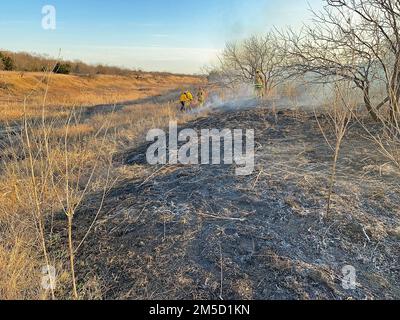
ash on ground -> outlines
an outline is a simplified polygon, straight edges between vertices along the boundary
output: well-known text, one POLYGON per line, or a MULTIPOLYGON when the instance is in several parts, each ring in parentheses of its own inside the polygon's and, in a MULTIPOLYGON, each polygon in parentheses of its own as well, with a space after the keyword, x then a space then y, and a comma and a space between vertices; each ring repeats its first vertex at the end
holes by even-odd
MULTIPOLYGON (((400 299, 400 222, 399 175, 363 136, 362 129, 355 123, 351 128, 342 147, 331 213, 326 217, 326 202, 333 155, 324 138, 312 113, 284 111, 274 115, 267 106, 215 114, 184 125, 188 128, 255 129, 256 139, 256 169, 252 176, 238 177, 231 165, 151 167, 143 161, 147 145, 126 152, 118 157, 121 167, 141 174, 118 185, 108 195, 105 206, 93 232, 79 252, 77 259, 78 278, 101 288, 102 298, 109 299, 394 299, 400 299), (356 273, 355 289, 346 290, 343 286, 346 274, 342 273, 344 266, 354 266, 356 273)), ((75 220, 83 231, 91 222, 97 211, 89 208, 75 220)), ((84 288, 89 294, 97 288, 84 288)), ((321 115, 321 125, 327 125, 321 115)))

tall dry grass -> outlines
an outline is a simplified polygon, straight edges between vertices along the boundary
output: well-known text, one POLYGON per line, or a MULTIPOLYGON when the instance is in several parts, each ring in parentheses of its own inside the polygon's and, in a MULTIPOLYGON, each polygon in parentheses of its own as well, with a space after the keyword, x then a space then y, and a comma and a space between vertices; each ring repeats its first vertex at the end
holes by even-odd
POLYGON ((120 103, 124 101, 140 99, 163 94, 171 90, 204 84, 204 79, 198 77, 171 75, 143 74, 138 78, 133 75, 118 76, 114 75, 98 75, 92 76, 64 75, 52 74, 50 78, 46 73, 26 73, 22 76, 17 72, 0 72, 0 121, 19 121, 25 115, 29 118, 35 117, 41 118, 43 98, 46 94, 46 113, 47 117, 58 116, 68 117, 69 111, 66 107, 73 108, 77 106, 95 106, 101 104, 109 104, 120 103))
MULTIPOLYGON (((92 235, 96 220, 101 213, 104 200, 114 184, 122 178, 121 172, 113 162, 113 156, 116 152, 141 142, 147 130, 157 127, 166 127, 170 120, 177 118, 176 105, 145 105, 128 107, 121 111, 95 115, 88 120, 82 121, 80 109, 72 107, 60 108, 60 113, 54 113, 47 103, 48 90, 45 90, 44 99, 33 116, 28 105, 23 106, 23 124, 19 131, 1 135, 0 194, 0 292, 0 299, 79 299, 85 297, 83 280, 76 277, 76 254, 86 239, 92 235), (85 237, 77 238, 74 230, 81 227, 73 222, 75 217, 92 193, 102 194, 102 200, 97 205, 97 214, 91 218, 93 221, 89 228, 80 232, 85 237), (43 287, 44 271, 49 265, 56 269, 55 289, 43 287), (62 234, 55 230, 55 220, 59 221, 62 216, 62 234)), ((188 119, 181 116, 180 121, 188 119)))

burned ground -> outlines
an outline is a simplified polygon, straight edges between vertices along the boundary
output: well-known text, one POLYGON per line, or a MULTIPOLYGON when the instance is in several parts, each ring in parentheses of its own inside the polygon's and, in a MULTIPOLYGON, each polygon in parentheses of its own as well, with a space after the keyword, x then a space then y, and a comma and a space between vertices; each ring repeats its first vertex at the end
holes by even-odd
MULTIPOLYGON (((172 166, 154 167, 146 165, 144 158, 146 144, 117 156, 115 161, 131 175, 109 193, 102 213, 97 221, 93 232, 77 253, 77 269, 81 292, 88 297, 111 299, 389 299, 400 298, 399 236, 400 197, 397 173, 389 171, 390 166, 380 166, 386 162, 362 135, 362 130, 354 123, 344 143, 339 163, 337 184, 334 190, 333 208, 329 216, 325 216, 327 188, 332 158, 332 153, 319 129, 313 114, 283 111, 275 115, 265 106, 249 110, 219 113, 184 124, 189 128, 210 128, 255 129, 256 147, 256 169, 252 176, 236 177, 234 165, 202 166, 172 166), (342 286, 342 268, 347 265, 354 266, 357 273, 357 289, 345 290, 342 286)), ((81 237, 95 216, 100 196, 94 196, 75 220, 77 238, 81 237)))

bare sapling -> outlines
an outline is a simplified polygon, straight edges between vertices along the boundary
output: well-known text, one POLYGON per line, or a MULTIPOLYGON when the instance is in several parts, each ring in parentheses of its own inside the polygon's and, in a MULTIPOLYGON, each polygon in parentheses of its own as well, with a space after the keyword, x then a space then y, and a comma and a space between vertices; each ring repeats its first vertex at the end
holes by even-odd
MULTIPOLYGON (((46 184, 48 176, 49 171, 45 169, 45 170, 40 172, 39 175, 36 172, 37 162, 41 160, 41 159, 38 160, 34 153, 34 147, 32 146, 31 139, 30 130, 26 115, 26 102, 24 102, 24 139, 26 143, 26 148, 24 151, 27 155, 29 160, 28 163, 28 169, 30 173, 32 192, 31 196, 32 200, 34 216, 39 236, 45 262, 47 269, 51 265, 48 253, 46 242, 45 230, 44 223, 45 216, 44 215, 44 211, 42 206, 43 202, 42 200, 43 190, 41 190, 46 184)), ((55 299, 54 284, 51 283, 50 286, 51 296, 53 300, 55 299)), ((43 169, 43 166, 40 167, 43 169)), ((52 281, 52 278, 49 279, 52 281)))
MULTIPOLYGON (((75 216, 86 196, 94 189, 94 185, 103 185, 103 195, 95 219, 99 216, 107 193, 110 189, 111 181, 110 175, 112 167, 112 154, 108 154, 105 145, 109 146, 111 141, 108 136, 109 121, 105 121, 95 133, 89 135, 71 134, 71 129, 79 126, 81 120, 73 109, 65 122, 60 119, 47 118, 44 101, 41 121, 30 120, 27 115, 26 108, 24 113, 23 132, 20 143, 22 151, 14 150, 15 158, 22 152, 27 164, 20 168, 20 172, 27 172, 30 177, 31 188, 29 201, 33 209, 34 219, 38 232, 45 264, 49 269, 52 264, 47 244, 53 229, 48 230, 46 224, 54 211, 53 206, 62 209, 67 218, 67 238, 69 263, 72 286, 72 299, 79 299, 75 267, 75 256, 73 226, 75 216), (107 172, 107 178, 103 180, 102 169, 107 172), (59 206, 51 204, 54 200, 58 200, 59 206), (60 132, 64 135, 59 136, 60 132)), ((81 246, 88 236, 95 222, 93 222, 78 246, 81 246)), ((52 299, 55 299, 55 283, 51 283, 49 287, 52 299)), ((55 281, 51 276, 49 281, 55 281)))
MULTIPOLYGON (((64 146, 64 175, 63 180, 65 191, 64 195, 59 196, 59 201, 64 204, 63 209, 67 219, 68 241, 68 251, 72 285, 72 295, 73 299, 79 299, 75 267, 75 257, 76 253, 88 236, 92 228, 102 209, 106 195, 110 188, 110 173, 112 165, 111 154, 108 159, 101 159, 108 165, 107 172, 107 176, 106 180, 101 182, 103 185, 103 195, 96 215, 91 225, 87 231, 84 237, 75 250, 74 244, 73 225, 75 215, 85 198, 91 190, 92 185, 96 183, 96 171, 103 169, 104 162, 84 163, 85 159, 85 153, 89 151, 91 140, 86 141, 74 141, 69 135, 69 131, 71 126, 71 122, 75 115, 73 110, 70 114, 65 127, 64 146), (77 154, 82 157, 81 159, 71 158, 77 154)), ((108 124, 101 127, 95 135, 100 141, 99 150, 101 151, 106 144, 106 136, 108 132, 108 124), (102 134, 103 138, 98 136, 102 134)))
POLYGON ((326 141, 333 152, 333 159, 330 177, 329 179, 327 203, 326 211, 326 215, 329 216, 331 210, 333 190, 336 182, 337 166, 340 154, 341 147, 349 127, 352 117, 353 111, 355 108, 355 103, 353 103, 350 94, 351 90, 346 90, 341 87, 340 84, 335 84, 335 98, 331 108, 327 111, 327 115, 332 128, 334 139, 334 144, 329 141, 328 135, 319 121, 316 112, 314 111, 320 129, 326 141))

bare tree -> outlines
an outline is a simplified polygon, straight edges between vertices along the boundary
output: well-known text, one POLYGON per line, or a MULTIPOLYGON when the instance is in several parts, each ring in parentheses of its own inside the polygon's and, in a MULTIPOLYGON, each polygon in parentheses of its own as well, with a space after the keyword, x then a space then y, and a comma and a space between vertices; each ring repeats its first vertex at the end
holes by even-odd
POLYGON ((355 87, 361 90, 366 108, 374 120, 382 119, 378 111, 385 105, 389 105, 390 115, 393 122, 398 122, 400 90, 400 32, 398 28, 400 21, 400 5, 398 1, 392 0, 326 0, 326 5, 321 12, 313 11, 315 24, 311 27, 304 27, 302 31, 298 33, 289 30, 281 33, 285 41, 287 52, 291 58, 291 63, 293 74, 308 73, 316 75, 317 81, 323 82, 350 81, 354 83, 355 87), (372 86, 384 86, 385 94, 382 100, 374 103, 371 94, 372 86))
POLYGON ((235 42, 227 43, 225 49, 220 58, 220 64, 221 72, 227 80, 228 84, 249 83, 253 83, 257 70, 260 70, 265 80, 266 88, 267 93, 278 84, 281 73, 280 66, 282 59, 280 48, 277 44, 277 37, 271 32, 263 36, 254 36, 239 42, 235 42))

